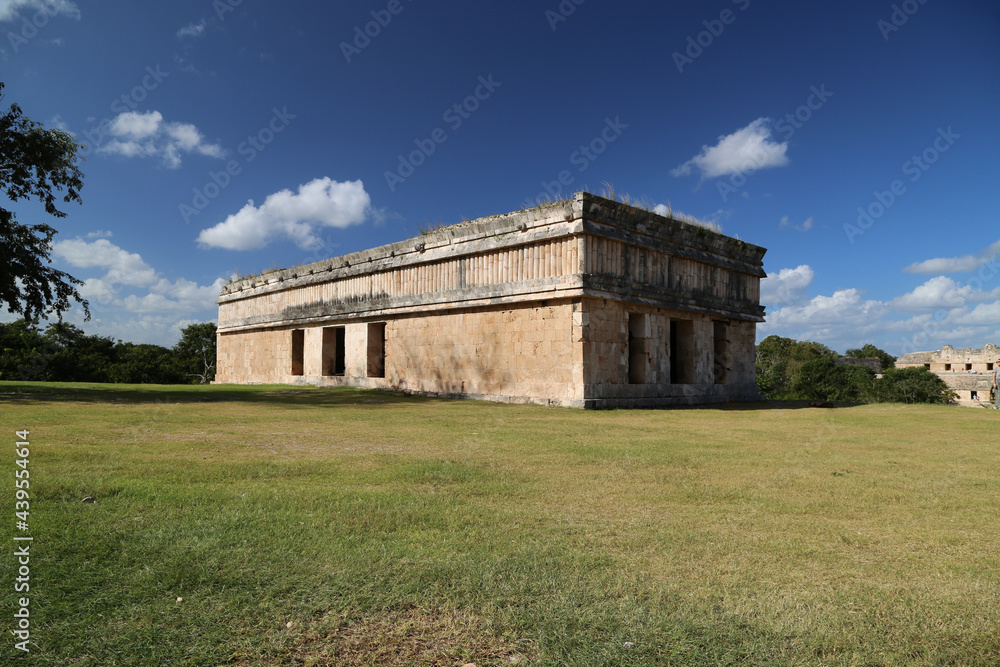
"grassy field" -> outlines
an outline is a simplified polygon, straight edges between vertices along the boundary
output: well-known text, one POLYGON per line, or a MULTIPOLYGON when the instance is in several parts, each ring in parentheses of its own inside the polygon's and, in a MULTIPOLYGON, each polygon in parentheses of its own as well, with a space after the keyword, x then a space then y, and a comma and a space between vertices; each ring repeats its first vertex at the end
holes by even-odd
POLYGON ((10 540, 0 563, 6 599, 0 662, 46 665, 502 665, 998 665, 1000 656, 1000 413, 991 410, 885 405, 816 409, 793 404, 648 411, 591 412, 403 396, 369 391, 278 387, 158 387, 0 383, 0 409, 7 439, 0 507, 14 530, 15 430, 30 429, 31 654, 14 649, 16 562, 10 540))

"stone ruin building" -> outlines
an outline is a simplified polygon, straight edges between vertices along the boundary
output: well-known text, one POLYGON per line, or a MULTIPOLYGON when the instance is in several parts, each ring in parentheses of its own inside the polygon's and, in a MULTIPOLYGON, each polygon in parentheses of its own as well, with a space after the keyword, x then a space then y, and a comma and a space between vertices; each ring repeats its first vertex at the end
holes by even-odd
POLYGON ((956 394, 956 401, 959 405, 975 407, 989 405, 995 361, 1000 358, 1000 349, 994 344, 987 344, 981 349, 967 348, 955 350, 950 344, 937 351, 909 353, 899 357, 895 363, 896 368, 913 367, 924 367, 937 374, 956 394))
POLYGON ((705 228, 587 193, 578 193, 570 200, 439 228, 411 239, 326 260, 233 281, 219 297, 217 382, 343 385, 511 402, 590 408, 631 407, 760 400, 755 381, 755 332, 764 315, 759 299, 765 249, 705 228))

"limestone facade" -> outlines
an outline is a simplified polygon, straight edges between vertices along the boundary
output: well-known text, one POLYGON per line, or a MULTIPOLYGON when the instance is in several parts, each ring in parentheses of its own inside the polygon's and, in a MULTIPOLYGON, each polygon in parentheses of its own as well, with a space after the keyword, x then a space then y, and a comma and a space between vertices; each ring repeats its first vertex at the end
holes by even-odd
POLYGON ((903 355, 895 363, 896 368, 913 367, 924 367, 940 376, 956 394, 958 404, 971 407, 988 406, 996 361, 1000 358, 1000 349, 994 344, 988 344, 979 349, 971 348, 956 349, 949 345, 943 346, 941 350, 926 352, 916 352, 903 355))
POLYGON ((468 397, 507 402, 528 402, 586 408, 629 407, 758 399, 754 365, 756 323, 764 319, 758 296, 764 249, 698 226, 580 192, 572 200, 441 228, 413 239, 302 266, 234 281, 219 297, 218 382, 346 385, 468 397))

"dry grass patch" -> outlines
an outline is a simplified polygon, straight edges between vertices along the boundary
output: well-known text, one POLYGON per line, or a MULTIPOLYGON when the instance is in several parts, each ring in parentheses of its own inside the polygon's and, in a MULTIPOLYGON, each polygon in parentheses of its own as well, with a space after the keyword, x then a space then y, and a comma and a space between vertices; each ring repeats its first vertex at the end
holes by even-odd
MULTIPOLYGON (((409 665, 432 667, 453 667, 473 662, 479 667, 532 663, 533 645, 531 641, 519 641, 497 636, 487 619, 465 611, 439 611, 414 609, 406 611, 392 611, 355 618, 328 616, 302 627, 292 621, 288 627, 288 661, 281 662, 312 667, 391 667, 409 665)), ((241 666, 273 664, 261 659, 243 659, 235 663, 241 666)))

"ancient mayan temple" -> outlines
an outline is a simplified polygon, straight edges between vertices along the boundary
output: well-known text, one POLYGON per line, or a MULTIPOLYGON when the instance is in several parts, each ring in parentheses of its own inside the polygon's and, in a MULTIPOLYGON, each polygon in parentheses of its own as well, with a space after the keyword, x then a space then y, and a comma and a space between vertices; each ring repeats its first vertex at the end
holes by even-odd
POLYGON ((968 348, 956 349, 950 345, 943 346, 941 350, 906 354, 898 358, 894 365, 898 368, 922 366, 937 374, 956 393, 956 402, 960 405, 973 407, 989 405, 995 361, 1000 358, 1000 349, 994 344, 988 344, 980 349, 968 348))
POLYGON ((759 400, 755 377, 755 328, 764 319, 759 290, 765 249, 692 224, 581 192, 571 200, 452 225, 401 242, 232 282, 219 297, 218 383, 301 383, 379 388, 511 402, 526 402, 585 408, 630 407, 759 400))

